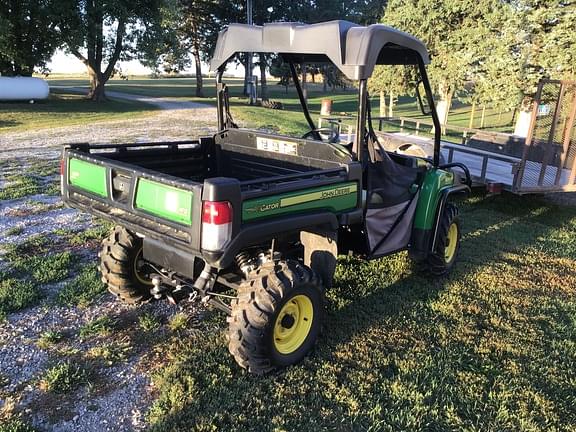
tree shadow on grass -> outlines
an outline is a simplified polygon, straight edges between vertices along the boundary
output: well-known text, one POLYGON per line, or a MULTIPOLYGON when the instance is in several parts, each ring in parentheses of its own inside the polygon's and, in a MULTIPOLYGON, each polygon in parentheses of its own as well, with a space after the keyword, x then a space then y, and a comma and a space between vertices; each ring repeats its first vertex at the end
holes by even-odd
MULTIPOLYGON (((522 421, 531 421, 544 427, 549 421, 518 409, 515 398, 522 392, 508 369, 508 361, 534 361, 521 354, 480 353, 477 348, 490 337, 490 316, 472 312, 477 303, 485 301, 487 305, 513 282, 513 276, 503 274, 500 280, 490 280, 499 269, 501 258, 508 254, 520 255, 533 246, 554 251, 553 231, 575 224, 576 210, 556 208, 538 200, 506 196, 474 205, 466 204, 462 216, 465 232, 460 263, 448 278, 434 280, 412 272, 402 255, 368 263, 348 258, 341 260, 335 287, 329 294, 329 305, 322 337, 315 351, 301 363, 263 378, 249 375, 234 364, 227 352, 222 333, 206 333, 174 347, 174 357, 156 379, 160 395, 150 413, 153 430, 255 430, 442 430, 458 428, 519 429, 522 421), (498 400, 500 385, 508 399, 498 400), (503 415, 500 408, 514 413, 503 415), (512 383, 508 389, 501 381, 512 383)), ((569 412, 557 394, 547 388, 547 397, 555 402, 560 414, 569 412)), ((213 323, 223 329, 226 322, 219 316, 213 323)), ((559 415, 559 426, 570 417, 559 415)))

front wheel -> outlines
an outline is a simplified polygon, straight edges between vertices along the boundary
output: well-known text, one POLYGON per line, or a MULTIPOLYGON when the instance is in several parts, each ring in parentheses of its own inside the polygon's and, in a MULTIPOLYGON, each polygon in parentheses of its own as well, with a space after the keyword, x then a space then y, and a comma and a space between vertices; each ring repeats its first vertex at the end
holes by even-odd
POLYGON ((239 288, 237 298, 232 301, 232 312, 229 318, 229 350, 239 365, 254 374, 262 374, 279 367, 283 367, 299 362, 313 347, 320 331, 323 315, 324 294, 320 278, 308 267, 296 261, 288 260, 265 265, 254 271, 239 288))
POLYGON ((442 276, 450 272, 457 260, 460 248, 461 234, 460 222, 458 209, 453 203, 447 203, 441 216, 437 235, 435 248, 434 252, 430 253, 423 263, 418 263, 424 265, 424 269, 434 276, 442 276))

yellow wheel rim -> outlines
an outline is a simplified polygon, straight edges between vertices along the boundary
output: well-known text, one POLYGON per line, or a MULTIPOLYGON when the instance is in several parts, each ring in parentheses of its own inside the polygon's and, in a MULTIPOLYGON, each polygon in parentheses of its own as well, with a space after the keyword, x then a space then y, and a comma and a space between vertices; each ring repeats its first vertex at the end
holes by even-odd
POLYGON ((305 295, 297 295, 289 300, 282 308, 276 319, 274 327, 274 343, 276 350, 282 354, 289 354, 294 352, 302 345, 309 333, 312 325, 313 317, 313 306, 311 300, 305 295))
POLYGON ((452 223, 449 228, 447 235, 446 245, 444 253, 446 263, 450 263, 454 259, 456 251, 458 240, 458 227, 456 223, 452 223))
POLYGON ((137 253, 134 262, 133 266, 134 274, 137 280, 141 283, 145 285, 151 286, 153 285, 151 280, 147 278, 146 278, 141 274, 140 267, 141 267, 140 262, 143 261, 143 247, 141 247, 137 253))

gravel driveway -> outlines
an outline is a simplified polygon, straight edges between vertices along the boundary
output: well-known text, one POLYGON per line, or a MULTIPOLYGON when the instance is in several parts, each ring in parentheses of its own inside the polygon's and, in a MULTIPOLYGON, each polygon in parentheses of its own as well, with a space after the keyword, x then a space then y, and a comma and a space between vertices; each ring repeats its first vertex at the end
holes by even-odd
MULTIPOLYGON (((39 286, 41 299, 30 307, 8 314, 5 321, 0 321, 0 427, 3 421, 20 418, 40 430, 61 432, 68 431, 100 431, 141 430, 146 427, 146 412, 155 395, 150 372, 160 366, 154 356, 165 335, 170 333, 170 320, 182 311, 163 302, 136 308, 120 304, 106 294, 91 304, 82 306, 57 304, 60 292, 85 268, 96 262, 99 239, 88 240, 86 244, 76 244, 68 239, 84 235, 95 226, 91 216, 64 207, 54 188, 58 181, 58 161, 62 144, 75 142, 106 143, 182 140, 213 132, 216 127, 216 110, 210 106, 167 99, 158 99, 108 92, 111 97, 141 100, 162 107, 156 116, 145 118, 30 131, 0 134, 0 191, 10 186, 16 175, 32 175, 39 188, 35 194, 0 200, 0 283, 4 272, 12 266, 6 256, 6 249, 38 237, 47 238, 59 246, 55 252, 67 251, 71 254, 75 270, 65 279, 39 286), (127 347, 111 361, 92 362, 89 383, 65 394, 50 393, 41 387, 48 370, 56 364, 75 361, 110 348, 127 347), (110 334, 83 338, 79 329, 101 317, 110 317, 112 329, 110 334), (40 343, 47 333, 56 331, 64 338, 47 347, 40 343), (152 317, 157 324, 153 331, 143 331, 142 316, 152 317)), ((198 314, 194 309, 187 309, 186 315, 198 314)))

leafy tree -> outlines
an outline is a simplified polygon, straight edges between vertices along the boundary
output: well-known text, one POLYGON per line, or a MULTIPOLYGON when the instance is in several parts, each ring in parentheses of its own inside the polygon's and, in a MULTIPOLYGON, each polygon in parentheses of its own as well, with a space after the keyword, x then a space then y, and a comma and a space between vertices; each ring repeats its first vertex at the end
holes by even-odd
POLYGON ((409 83, 415 79, 409 67, 399 66, 382 65, 384 66, 376 66, 373 74, 369 81, 369 91, 374 94, 379 92, 380 100, 380 115, 392 117, 395 97, 409 92, 409 83), (386 95, 390 96, 388 106, 386 103, 386 95))
POLYGON ((146 31, 161 20, 162 0, 58 0, 58 13, 59 19, 57 23, 60 35, 67 50, 85 64, 90 80, 89 98, 95 101, 105 100, 105 85, 114 72, 117 62, 121 59, 131 59, 136 52, 137 41, 146 31))
POLYGON ((279 56, 274 56, 271 62, 270 71, 271 75, 279 79, 278 84, 284 86, 287 94, 288 92, 288 87, 292 79, 291 72, 288 64, 283 61, 279 56))
POLYGON ((510 20, 513 14, 510 4, 497 0, 478 0, 473 2, 429 0, 390 0, 383 19, 385 23, 410 33, 424 41, 428 47, 432 60, 429 71, 439 97, 437 107, 441 123, 446 124, 449 109, 457 90, 462 90, 466 82, 478 80, 481 76, 489 80, 498 80, 500 86, 506 86, 506 73, 500 76, 487 75, 491 72, 497 74, 502 68, 487 67, 492 61, 496 49, 506 58, 502 64, 508 66, 513 62, 512 51, 509 44, 510 38, 514 33, 510 28, 510 20))
POLYGON ((214 0, 179 0, 183 14, 182 19, 182 24, 179 31, 180 38, 185 48, 190 51, 194 59, 196 82, 196 96, 203 97, 203 86, 201 64, 202 60, 207 60, 216 42, 220 25, 220 20, 216 17, 220 11, 218 2, 214 0))
POLYGON ((574 29, 576 21, 576 2, 572 0, 520 0, 516 6, 517 11, 522 14, 521 26, 522 38, 522 44, 520 49, 522 66, 519 72, 520 88, 522 94, 520 112, 516 123, 515 134, 525 137, 528 131, 532 102, 538 82, 543 78, 562 79, 574 79, 576 75, 576 33, 574 29))
POLYGON ((190 57, 187 48, 180 42, 178 31, 180 29, 182 12, 179 3, 175 1, 168 1, 161 5, 161 20, 154 22, 142 33, 137 42, 138 58, 143 65, 152 69, 153 75, 157 76, 162 70, 166 73, 176 73, 184 69, 190 65, 190 57))
POLYGON ((54 26, 54 9, 52 0, 0 0, 0 74, 9 76, 16 75, 31 76, 35 68, 42 68, 50 58, 58 45, 58 34, 54 26))

